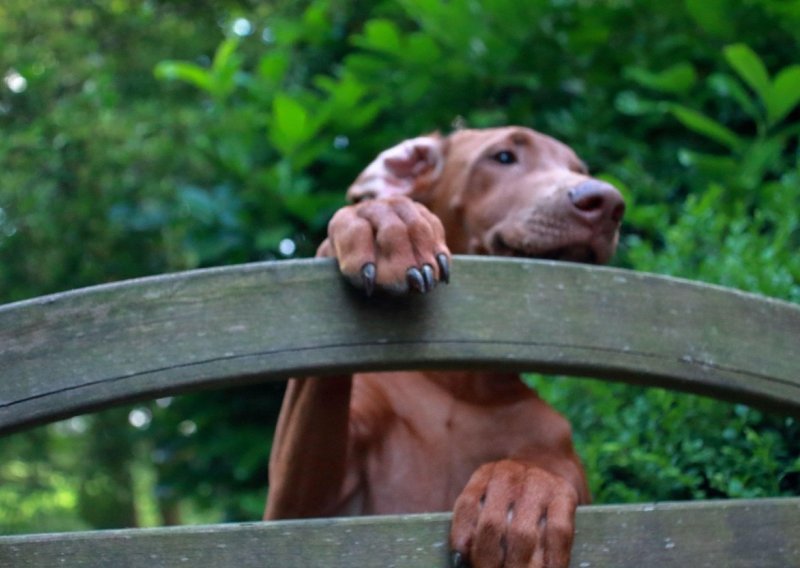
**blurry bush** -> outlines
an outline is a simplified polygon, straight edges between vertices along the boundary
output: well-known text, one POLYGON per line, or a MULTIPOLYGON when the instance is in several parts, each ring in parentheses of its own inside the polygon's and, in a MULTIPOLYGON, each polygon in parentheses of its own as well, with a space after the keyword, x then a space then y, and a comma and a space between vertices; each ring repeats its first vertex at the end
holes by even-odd
MULTIPOLYGON (((381 149, 404 138, 461 124, 476 127, 518 123, 550 133, 575 147, 594 172, 620 186, 630 205, 617 265, 699 279, 800 302, 800 186, 797 46, 800 35, 800 6, 796 2, 719 0, 649 3, 554 1, 399 0, 374 3, 331 0, 289 1, 259 7, 209 2, 203 15, 181 13, 182 3, 111 0, 60 12, 43 0, 39 11, 11 2, 0 25, 6 88, 0 96, 0 295, 4 301, 134 275, 243 261, 311 255, 349 182, 381 149)), ((598 502, 800 493, 800 434, 795 420, 694 397, 592 382, 532 377, 539 390, 572 419, 598 502)), ((177 502, 232 519, 257 518, 263 503, 269 433, 281 390, 267 386, 240 392, 185 397, 119 413, 113 427, 104 421, 105 436, 127 440, 140 457, 133 465, 154 460, 161 519, 174 520, 177 502), (148 444, 125 421, 135 411, 145 413, 148 444)), ((99 462, 117 486, 133 483, 111 475, 116 466, 99 462)))

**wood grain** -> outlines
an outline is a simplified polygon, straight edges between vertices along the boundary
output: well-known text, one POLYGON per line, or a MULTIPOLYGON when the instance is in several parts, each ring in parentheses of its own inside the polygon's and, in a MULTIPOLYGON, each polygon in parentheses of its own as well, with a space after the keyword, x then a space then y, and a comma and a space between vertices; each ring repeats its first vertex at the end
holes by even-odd
MULTIPOLYGON (((488 368, 548 371, 685 390, 800 413, 800 306, 706 285, 620 270, 536 261, 460 258, 454 262, 452 284, 424 297, 367 299, 341 280, 332 261, 266 263, 184 273, 85 289, 0 307, 0 432, 7 432, 73 414, 126 401, 262 380, 367 369, 434 368, 488 368)), ((447 566, 448 514, 439 514, 142 530, 0 537, 0 566, 28 567, 73 566, 273 566, 277 567, 346 566, 447 566)), ((765 567, 800 566, 800 498, 592 507, 579 509, 572 567, 687 566, 765 567)))
MULTIPOLYGON (((391 517, 375 517, 172 528, 0 537, 0 565, 18 568, 83 567, 169 567, 196 566, 250 568, 377 567, 432 568, 449 566, 447 539, 450 515, 444 514, 391 517)), ((581 507, 577 515, 577 530, 571 566, 575 568, 678 567, 783 568, 800 566, 800 498, 771 500, 677 503, 581 507)))
POLYGON ((539 261, 461 257, 454 261, 452 283, 424 297, 367 299, 340 278, 333 261, 313 260, 256 264, 181 273, 79 290, 0 307, 0 432, 6 432, 120 402, 269 379, 367 369, 432 368, 492 368, 552 372, 627 381, 648 386, 663 386, 798 412, 800 408, 800 306, 688 281, 615 269, 539 261))

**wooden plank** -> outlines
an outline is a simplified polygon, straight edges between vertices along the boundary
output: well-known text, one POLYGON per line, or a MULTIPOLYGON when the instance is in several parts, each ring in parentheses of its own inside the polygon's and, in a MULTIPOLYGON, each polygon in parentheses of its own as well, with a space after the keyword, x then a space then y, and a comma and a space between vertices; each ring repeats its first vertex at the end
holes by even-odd
MULTIPOLYGON (((0 537, 0 565, 21 568, 49 568, 53 566, 87 567, 215 566, 295 568, 326 567, 446 567, 448 558, 447 534, 449 529, 449 514, 392 517, 368 517, 158 529, 0 537)), ((766 500, 703 502, 581 507, 577 516, 577 531, 571 566, 577 568, 723 566, 727 568, 783 568, 800 565, 800 498, 766 500)))
POLYGON ((424 297, 366 299, 340 278, 333 261, 313 260, 246 265, 154 277, 64 293, 0 307, 0 433, 120 402, 267 379, 365 369, 490 367, 511 370, 538 370, 663 386, 784 408, 796 413, 800 407, 800 306, 691 282, 621 270, 553 262, 465 257, 454 260, 452 283, 424 297))

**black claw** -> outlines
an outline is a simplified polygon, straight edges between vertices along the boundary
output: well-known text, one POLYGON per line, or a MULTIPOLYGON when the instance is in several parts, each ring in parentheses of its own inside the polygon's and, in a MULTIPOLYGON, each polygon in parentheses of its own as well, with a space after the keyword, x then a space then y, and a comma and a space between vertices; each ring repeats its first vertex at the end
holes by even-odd
POLYGON ((446 284, 448 284, 450 279, 450 268, 448 258, 444 253, 441 253, 436 256, 440 271, 440 280, 446 284))
POLYGON ((407 281, 410 288, 418 291, 422 293, 428 292, 427 291, 425 280, 421 271, 417 267, 412 267, 407 270, 407 281))
POLYGON ((376 270, 375 263, 365 263, 361 270, 362 282, 367 296, 371 296, 373 292, 375 287, 376 274, 376 270))
POLYGON ((436 287, 437 281, 436 282, 434 271, 432 266, 426 263, 423 267, 422 271, 426 286, 427 290, 430 291, 436 287))
POLYGON ((451 564, 452 568, 469 568, 469 564, 464 560, 463 555, 459 552, 453 552, 451 556, 451 564))

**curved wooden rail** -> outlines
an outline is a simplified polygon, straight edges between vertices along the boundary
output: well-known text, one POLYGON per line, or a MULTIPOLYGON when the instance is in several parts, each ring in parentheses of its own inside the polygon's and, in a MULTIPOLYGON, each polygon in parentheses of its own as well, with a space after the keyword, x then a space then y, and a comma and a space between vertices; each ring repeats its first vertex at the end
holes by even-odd
POLYGON ((667 387, 798 412, 800 405, 800 306, 712 286, 623 270, 539 261, 461 257, 454 261, 452 284, 423 297, 367 299, 340 278, 333 261, 313 260, 255 264, 182 273, 72 291, 0 307, 0 433, 120 402, 258 380, 366 369, 486 367, 570 374, 667 387))
MULTIPOLYGON (((448 549, 449 513, 385 517, 366 517, 191 527, 89 532, 71 534, 0 537, 0 566, 19 568, 49 568, 55 566, 78 566, 92 568, 115 566, 151 568, 189 566, 251 568, 343 568, 368 567, 429 568, 450 566, 448 549)), ((575 568, 618 568, 718 566, 728 568, 783 568, 799 566, 800 542, 796 537, 800 508, 800 499, 781 499, 579 507, 576 521, 577 527, 571 566, 575 568)))
MULTIPOLYGON (((487 367, 558 372, 669 387, 799 412, 800 406, 800 307, 716 287, 613 269, 521 260, 457 258, 451 286, 424 297, 367 299, 342 281, 332 260, 268 263, 183 273, 80 290, 0 307, 0 433, 111 404, 215 386, 300 375, 369 369, 487 367)), ((190 563, 241 568, 247 566, 447 566, 448 514, 405 516, 0 537, 0 566, 39 567, 62 565, 182 566, 190 563)), ((579 508, 572 566, 677 566, 698 565, 783 567, 800 565, 800 498, 766 500, 587 507, 579 508)))

